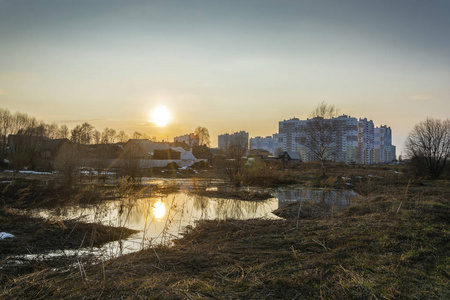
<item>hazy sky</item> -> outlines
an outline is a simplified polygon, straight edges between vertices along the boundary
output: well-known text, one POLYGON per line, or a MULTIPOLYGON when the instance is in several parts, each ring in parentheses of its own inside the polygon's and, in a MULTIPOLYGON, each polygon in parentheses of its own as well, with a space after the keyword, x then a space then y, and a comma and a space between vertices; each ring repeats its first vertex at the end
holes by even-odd
POLYGON ((0 107, 29 114, 49 123, 54 122, 72 127, 87 120, 101 131, 107 126, 130 133, 136 130, 164 139, 191 132, 199 125, 209 128, 213 145, 217 145, 217 134, 242 130, 249 131, 250 136, 270 135, 278 131, 278 122, 293 117, 305 118, 322 100, 339 107, 341 112, 356 117, 367 117, 379 125, 391 125, 399 155, 407 134, 416 123, 428 117, 450 118, 450 1, 335 1, 244 1, 207 1, 29 0, 0 0, 0 107), (175 119, 167 128, 156 128, 149 120, 150 111, 159 104, 168 105, 175 119))

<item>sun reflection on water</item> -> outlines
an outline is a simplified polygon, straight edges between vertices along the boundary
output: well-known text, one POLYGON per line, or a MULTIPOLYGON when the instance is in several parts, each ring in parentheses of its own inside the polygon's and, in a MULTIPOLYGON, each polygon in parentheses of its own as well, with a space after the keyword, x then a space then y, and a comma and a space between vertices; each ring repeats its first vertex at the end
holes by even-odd
POLYGON ((159 199, 154 203, 153 208, 153 214, 156 220, 156 221, 161 222, 164 217, 166 213, 166 207, 164 203, 161 199, 159 199))

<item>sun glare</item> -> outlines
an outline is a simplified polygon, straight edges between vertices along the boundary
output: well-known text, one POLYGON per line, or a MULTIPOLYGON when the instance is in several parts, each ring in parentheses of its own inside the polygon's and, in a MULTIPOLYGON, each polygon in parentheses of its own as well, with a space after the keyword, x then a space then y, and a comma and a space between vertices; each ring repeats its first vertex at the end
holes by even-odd
POLYGON ((163 127, 167 125, 171 120, 172 116, 169 110, 166 106, 162 105, 158 106, 152 111, 151 116, 151 121, 159 127, 163 127))
POLYGON ((153 213, 157 221, 159 221, 164 217, 166 213, 166 209, 165 205, 160 198, 154 203, 153 208, 153 213))

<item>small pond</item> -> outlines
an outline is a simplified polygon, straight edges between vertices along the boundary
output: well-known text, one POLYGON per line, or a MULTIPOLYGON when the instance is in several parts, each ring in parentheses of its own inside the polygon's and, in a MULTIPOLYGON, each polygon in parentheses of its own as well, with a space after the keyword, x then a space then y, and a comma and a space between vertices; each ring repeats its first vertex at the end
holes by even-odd
POLYGON ((180 238, 187 226, 195 226, 196 222, 201 220, 252 219, 256 218, 277 219, 280 218, 271 213, 282 205, 298 200, 319 202, 324 201, 339 210, 349 205, 351 201, 357 194, 351 191, 296 188, 283 188, 268 190, 256 190, 270 193, 273 197, 262 201, 246 201, 230 199, 217 197, 200 196, 190 192, 199 185, 206 185, 211 190, 217 190, 217 184, 223 184, 223 182, 194 182, 187 180, 148 180, 143 183, 151 186, 155 184, 159 185, 176 186, 165 193, 155 193, 135 199, 129 198, 109 201, 94 205, 75 206, 50 210, 37 210, 33 214, 47 218, 55 218, 60 220, 77 219, 87 222, 98 222, 105 225, 126 227, 140 231, 139 233, 119 242, 113 242, 105 245, 100 249, 90 249, 89 252, 112 257, 136 251, 156 244, 169 244, 175 239, 180 238))

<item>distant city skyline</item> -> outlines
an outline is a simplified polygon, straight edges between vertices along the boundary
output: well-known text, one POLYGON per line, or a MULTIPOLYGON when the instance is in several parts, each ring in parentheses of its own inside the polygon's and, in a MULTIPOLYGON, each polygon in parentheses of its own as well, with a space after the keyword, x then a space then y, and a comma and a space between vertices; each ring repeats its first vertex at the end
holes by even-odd
POLYGON ((251 137, 272 135, 278 131, 278 122, 292 118, 306 119, 311 111, 323 101, 339 108, 342 114, 365 118, 392 128, 392 143, 397 146, 397 155, 401 155, 406 137, 414 125, 428 117, 449 118, 450 105, 450 1, 264 1, 119 1, 0 0, 0 108, 26 113, 48 123, 66 124, 71 128, 86 121, 100 130, 107 127, 126 131, 129 135, 138 130, 165 140, 192 132, 199 125, 209 129, 213 148, 217 146, 217 136, 227 132, 247 131, 251 137), (161 105, 168 108, 171 120, 167 125, 159 126, 152 121, 152 111, 161 105))

